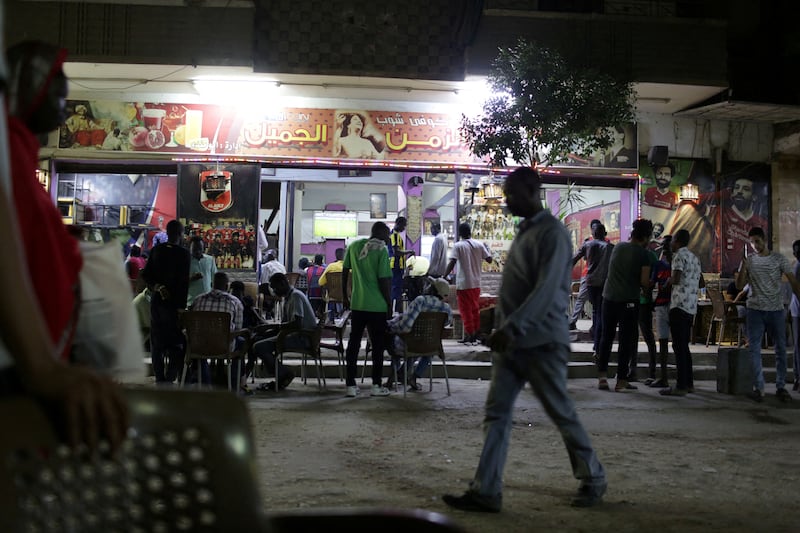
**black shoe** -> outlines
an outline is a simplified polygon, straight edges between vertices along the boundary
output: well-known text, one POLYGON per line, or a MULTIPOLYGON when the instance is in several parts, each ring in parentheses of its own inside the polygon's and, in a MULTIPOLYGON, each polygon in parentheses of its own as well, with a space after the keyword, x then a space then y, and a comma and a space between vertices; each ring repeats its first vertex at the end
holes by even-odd
POLYGON ((659 378, 659 379, 656 380, 647 385, 650 387, 657 388, 668 388, 669 384, 667 380, 663 380, 659 378))
POLYGON ((446 494, 441 499, 449 506, 459 510, 471 512, 499 513, 501 509, 501 498, 494 501, 488 498, 482 496, 473 491, 469 490, 461 496, 446 494))
POLYGON ((781 402, 786 403, 790 402, 792 399, 791 395, 788 392, 785 388, 779 388, 776 392, 776 396, 781 402))
POLYGON ((748 398, 758 403, 764 402, 763 401, 763 393, 759 390, 758 389, 754 389, 754 390, 746 394, 747 398, 748 398))
POLYGON ((288 385, 292 382, 295 377, 294 372, 288 371, 282 375, 278 381, 278 390, 282 390, 288 387, 288 385))
POLYGON ((571 505, 575 507, 592 507, 602 502, 602 498, 607 488, 607 482, 600 483, 602 484, 588 485, 582 485, 579 489, 576 497, 572 500, 571 505))
POLYGON ((576 322, 570 322, 569 325, 569 329, 570 331, 574 331, 578 329, 577 328, 576 322))

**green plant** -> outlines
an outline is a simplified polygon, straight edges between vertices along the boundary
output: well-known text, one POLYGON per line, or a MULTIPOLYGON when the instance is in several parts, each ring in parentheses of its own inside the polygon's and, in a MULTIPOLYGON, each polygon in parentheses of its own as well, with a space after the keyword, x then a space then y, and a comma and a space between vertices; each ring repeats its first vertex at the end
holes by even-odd
POLYGON ((568 214, 576 212, 587 204, 581 190, 575 183, 568 181, 566 187, 559 196, 558 209, 557 213, 559 220, 563 220, 568 214))
POLYGON ((493 62, 488 80, 495 95, 483 104, 483 113, 474 119, 462 115, 461 131, 471 151, 479 157, 488 159, 491 166, 504 167, 509 159, 518 164, 531 165, 535 163, 548 165, 566 161, 569 154, 584 156, 612 145, 612 136, 606 128, 635 120, 634 93, 631 82, 618 80, 593 68, 573 64, 565 60, 558 52, 520 38, 515 46, 501 49, 493 62))

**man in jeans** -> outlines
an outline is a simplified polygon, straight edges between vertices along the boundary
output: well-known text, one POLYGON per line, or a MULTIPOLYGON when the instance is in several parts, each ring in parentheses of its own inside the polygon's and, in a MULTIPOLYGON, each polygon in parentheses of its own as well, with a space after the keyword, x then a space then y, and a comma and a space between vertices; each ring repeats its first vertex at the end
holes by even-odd
POLYGON ((791 285, 794 294, 800 297, 800 287, 794 275, 789 261, 784 255, 768 250, 763 228, 753 226, 748 233, 750 244, 757 254, 747 257, 747 248, 736 278, 736 287, 741 290, 748 282, 751 288, 751 293, 747 301, 747 332, 753 375, 753 390, 747 397, 757 402, 763 401, 765 384, 762 366, 761 349, 761 340, 766 330, 772 335, 775 343, 776 371, 776 397, 783 402, 791 401, 791 396, 785 388, 786 370, 786 352, 785 315, 781 287, 781 275, 785 276, 791 285))
POLYGON ((494 356, 492 379, 485 407, 484 428, 485 440, 477 469, 468 489, 462 496, 443 495, 445 504, 460 510, 478 512, 500 512, 502 505, 502 477, 507 455, 513 419, 513 406, 518 395, 528 381, 548 416, 558 428, 568 453, 574 477, 580 480, 578 492, 572 502, 572 506, 587 507, 600 503, 607 486, 605 472, 577 415, 566 386, 569 349, 569 334, 566 310, 569 298, 572 248, 566 228, 543 207, 540 198, 540 181, 538 173, 531 168, 520 167, 507 177, 505 185, 507 204, 511 213, 524 219, 514 240, 504 269, 498 304, 498 326, 489 340, 494 356))
POLYGON ((391 317, 391 287, 392 273, 389 263, 388 246, 390 237, 388 226, 382 222, 377 222, 372 226, 370 239, 358 239, 348 246, 343 263, 342 286, 346 287, 351 270, 353 275, 352 298, 344 291, 345 306, 349 304, 351 311, 351 330, 346 351, 346 393, 348 397, 357 397, 360 391, 356 383, 357 358, 364 330, 367 329, 372 346, 372 396, 388 396, 391 392, 381 384, 386 327, 386 320, 391 317))
POLYGON ((691 237, 687 230, 681 229, 676 232, 672 240, 673 259, 671 265, 671 275, 670 279, 671 291, 669 318, 670 332, 672 337, 676 363, 677 378, 675 387, 662 389, 660 395, 684 396, 688 393, 694 391, 691 353, 689 347, 691 327, 697 310, 697 296, 698 288, 705 286, 699 259, 687 247, 691 237))

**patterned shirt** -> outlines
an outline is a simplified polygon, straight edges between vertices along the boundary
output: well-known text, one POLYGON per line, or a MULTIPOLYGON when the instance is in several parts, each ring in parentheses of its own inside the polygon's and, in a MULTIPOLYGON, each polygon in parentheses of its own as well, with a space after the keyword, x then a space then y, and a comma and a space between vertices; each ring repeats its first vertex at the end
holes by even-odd
POLYGON ((231 315, 231 331, 242 328, 243 318, 243 305, 239 299, 227 292, 216 289, 214 289, 208 293, 199 296, 193 301, 192 310, 197 311, 226 312, 231 315))
POLYGON ((747 308, 764 311, 777 311, 784 310, 781 278, 784 273, 793 274, 790 262, 784 255, 771 251, 767 256, 752 255, 747 258, 747 276, 752 292, 747 301, 747 308))
POLYGON ((670 309, 678 308, 691 315, 695 315, 697 311, 697 292, 702 271, 699 259, 686 247, 682 247, 674 254, 672 264, 672 271, 681 271, 680 284, 672 284, 672 289, 670 305, 670 309))
POLYGON ((394 333, 406 333, 411 331, 413 324, 421 312, 445 312, 448 316, 448 323, 452 321, 452 313, 451 308, 448 304, 438 297, 433 295, 420 295, 410 303, 406 312, 387 321, 387 325, 390 331, 394 333))

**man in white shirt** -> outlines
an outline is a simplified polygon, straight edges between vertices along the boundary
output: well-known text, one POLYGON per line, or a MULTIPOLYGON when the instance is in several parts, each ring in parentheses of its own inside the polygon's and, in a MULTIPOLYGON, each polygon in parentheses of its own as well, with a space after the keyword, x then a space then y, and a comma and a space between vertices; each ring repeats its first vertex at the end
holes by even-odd
POLYGON ((441 224, 437 222, 431 224, 431 232, 435 237, 431 247, 430 264, 427 275, 433 277, 441 277, 444 273, 447 267, 447 255, 448 243, 446 234, 441 232, 441 224))
POLYGON ((483 260, 490 264, 492 260, 491 254, 484 244, 471 238, 471 228, 469 224, 461 223, 458 229, 460 240, 454 244, 449 263, 444 274, 446 278, 453 270, 458 262, 459 266, 456 277, 457 301, 463 324, 464 334, 463 343, 474 344, 478 342, 478 333, 480 325, 479 304, 481 277, 481 267, 483 260))
POLYGON ((761 341, 765 331, 772 334, 775 344, 776 370, 776 397, 783 402, 791 401, 791 396, 785 388, 786 370, 786 339, 785 328, 786 324, 781 285, 781 275, 785 276, 791 285, 794 294, 800 297, 800 288, 789 261, 784 255, 768 250, 764 230, 760 227, 752 227, 748 233, 750 244, 757 254, 743 257, 741 267, 736 277, 736 285, 740 290, 748 281, 752 292, 747 300, 747 333, 753 373, 753 390, 747 397, 757 402, 763 401, 765 384, 762 365, 761 350, 761 341))

